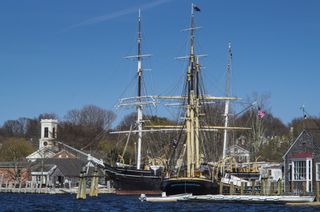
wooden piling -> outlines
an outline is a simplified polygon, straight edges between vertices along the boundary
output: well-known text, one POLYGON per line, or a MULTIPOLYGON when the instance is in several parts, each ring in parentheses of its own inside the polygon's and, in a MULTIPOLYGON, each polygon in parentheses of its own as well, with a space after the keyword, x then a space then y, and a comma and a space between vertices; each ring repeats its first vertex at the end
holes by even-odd
POLYGON ((222 194, 223 194, 223 183, 221 181, 219 185, 220 186, 219 189, 219 193, 222 194))
POLYGON ((260 195, 265 195, 265 179, 262 179, 260 185, 260 195))
POLYGON ((244 192, 245 182, 241 182, 240 194, 243 195, 244 195, 244 192))
POLYGON ((278 188, 278 193, 276 194, 281 195, 282 193, 282 180, 280 179, 279 178, 278 183, 277 188, 278 186, 277 190, 278 188))
POLYGON ((19 191, 18 191, 20 194, 22 186, 22 182, 20 180, 19 185, 19 191))
POLYGON ((90 189, 89 196, 94 197, 94 196, 98 196, 99 191, 98 188, 98 175, 97 177, 98 173, 97 168, 96 166, 95 169, 91 178, 91 184, 90 189))
POLYGON ((301 183, 302 191, 303 191, 303 195, 306 195, 307 191, 306 181, 305 183, 305 181, 301 183))
POLYGON ((78 189, 76 198, 79 199, 86 199, 86 183, 85 168, 84 166, 80 174, 79 187, 78 189))
POLYGON ((253 179, 252 184, 252 192, 251 190, 253 196, 254 194, 255 196, 255 181, 253 179))
POLYGON ((232 181, 230 184, 230 187, 229 191, 230 195, 234 195, 234 185, 232 181))
POLYGON ((269 195, 274 195, 274 183, 272 180, 270 183, 269 195))

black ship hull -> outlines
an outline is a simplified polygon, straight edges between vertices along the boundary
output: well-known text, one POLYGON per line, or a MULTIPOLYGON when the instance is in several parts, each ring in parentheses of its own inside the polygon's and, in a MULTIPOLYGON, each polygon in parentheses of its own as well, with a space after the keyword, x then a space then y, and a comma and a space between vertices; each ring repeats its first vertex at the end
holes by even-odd
POLYGON ((212 181, 207 179, 197 178, 171 178, 167 179, 164 179, 161 184, 161 190, 167 194, 165 195, 173 195, 187 193, 191 193, 195 195, 218 194, 219 190, 218 189, 218 185, 216 181, 212 181))
POLYGON ((138 170, 133 167, 121 168, 123 167, 112 167, 106 164, 105 169, 107 175, 113 182, 113 186, 115 189, 116 194, 130 195, 140 194, 144 193, 145 194, 160 194, 161 192, 160 185, 161 183, 162 169, 158 169, 157 171, 151 170, 138 170))

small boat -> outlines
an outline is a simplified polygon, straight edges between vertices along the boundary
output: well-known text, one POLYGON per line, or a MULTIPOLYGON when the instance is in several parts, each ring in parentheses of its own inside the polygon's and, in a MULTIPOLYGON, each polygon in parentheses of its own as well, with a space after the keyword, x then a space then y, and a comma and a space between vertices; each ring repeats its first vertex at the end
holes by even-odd
POLYGON ((176 202, 181 200, 185 198, 191 197, 193 195, 191 194, 182 194, 167 196, 163 193, 162 197, 148 197, 144 194, 141 194, 141 196, 139 198, 141 202, 176 202))
POLYGON ((315 196, 264 196, 242 195, 200 195, 184 194, 167 196, 163 195, 162 197, 148 197, 144 194, 142 194, 139 199, 143 202, 145 201, 148 202, 211 202, 215 203, 220 202, 239 203, 252 204, 276 204, 299 203, 306 203, 315 201, 315 196))
POLYGON ((247 203, 245 204, 252 203, 269 203, 278 204, 295 203, 299 203, 312 202, 315 200, 315 196, 266 196, 244 195, 206 195, 196 196, 192 195, 194 196, 190 196, 183 198, 179 199, 179 201, 192 201, 219 202, 228 202, 247 203))

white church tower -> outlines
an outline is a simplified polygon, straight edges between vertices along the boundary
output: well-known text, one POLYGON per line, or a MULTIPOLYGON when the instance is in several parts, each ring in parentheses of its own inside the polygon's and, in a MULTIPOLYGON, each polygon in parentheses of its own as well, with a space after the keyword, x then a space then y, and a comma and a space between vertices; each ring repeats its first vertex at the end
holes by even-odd
POLYGON ((57 137, 57 130, 58 120, 54 119, 42 119, 41 122, 41 137, 39 140, 39 149, 41 149, 44 147, 53 147, 54 145, 54 141, 57 137))

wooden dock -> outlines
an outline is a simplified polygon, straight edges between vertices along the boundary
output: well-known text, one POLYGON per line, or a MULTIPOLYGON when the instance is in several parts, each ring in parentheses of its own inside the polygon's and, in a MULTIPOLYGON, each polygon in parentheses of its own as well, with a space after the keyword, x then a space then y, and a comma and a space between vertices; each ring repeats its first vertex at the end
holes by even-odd
MULTIPOLYGON (((76 194, 76 193, 78 189, 77 187, 71 188, 60 188, 42 187, 41 188, 39 184, 37 184, 30 182, 25 183, 27 184, 22 185, 22 183, 17 184, 17 183, 12 182, 2 185, 0 183, 0 192, 3 193, 23 193, 44 194, 76 194)), ((99 189, 99 193, 102 194, 114 193, 115 192, 113 188, 109 186, 107 187, 100 187, 99 189)), ((87 193, 89 193, 90 189, 87 189, 87 193)))

